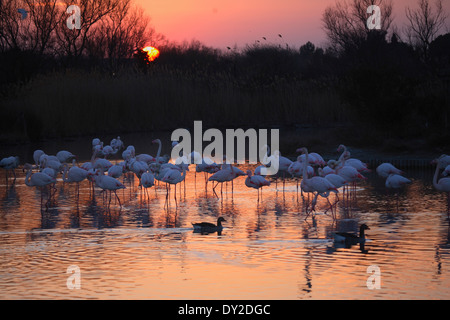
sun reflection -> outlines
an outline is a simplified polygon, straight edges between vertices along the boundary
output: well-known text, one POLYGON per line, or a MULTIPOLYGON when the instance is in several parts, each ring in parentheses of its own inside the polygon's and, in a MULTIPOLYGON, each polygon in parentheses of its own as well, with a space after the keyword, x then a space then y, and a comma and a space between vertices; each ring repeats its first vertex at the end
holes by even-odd
POLYGON ((159 57, 160 53, 160 52, 157 48, 150 46, 144 48, 141 50, 147 53, 148 60, 151 61, 149 62, 153 61, 159 57))

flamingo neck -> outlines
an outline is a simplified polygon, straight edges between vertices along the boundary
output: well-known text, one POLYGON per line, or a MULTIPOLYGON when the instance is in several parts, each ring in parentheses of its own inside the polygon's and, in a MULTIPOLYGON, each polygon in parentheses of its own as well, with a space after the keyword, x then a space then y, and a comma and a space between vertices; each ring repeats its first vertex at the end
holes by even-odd
POLYGON ((25 184, 28 186, 33 186, 30 181, 31 173, 32 173, 32 169, 28 169, 27 172, 25 180, 25 184))
POLYGON ((159 146, 158 149, 156 158, 158 159, 160 156, 161 151, 162 147, 162 144, 160 140, 157 141, 159 146))
POLYGON ((340 168, 344 166, 345 162, 345 155, 347 151, 347 149, 344 145, 343 149, 344 149, 341 155, 338 160, 338 163, 337 168, 340 168))
POLYGON ((440 191, 440 187, 438 183, 439 166, 439 162, 438 164, 437 162, 436 169, 433 179, 433 185, 436 189, 440 191))
POLYGON ((91 164, 93 165, 97 155, 98 151, 97 149, 95 150, 94 151, 94 152, 91 158, 91 164))
POLYGON ((309 161, 309 158, 308 151, 305 147, 305 163, 303 165, 303 180, 307 180, 308 179, 307 170, 308 165, 309 161))

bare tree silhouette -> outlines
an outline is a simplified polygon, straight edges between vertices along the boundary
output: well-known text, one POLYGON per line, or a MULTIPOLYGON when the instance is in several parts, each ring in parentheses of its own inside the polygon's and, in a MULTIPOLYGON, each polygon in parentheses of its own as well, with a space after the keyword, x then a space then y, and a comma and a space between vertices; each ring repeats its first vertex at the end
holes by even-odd
POLYGON ((358 47, 362 41, 366 39, 371 32, 375 32, 387 34, 391 27, 393 19, 393 5, 391 0, 352 0, 350 3, 345 0, 337 0, 334 6, 327 7, 322 16, 323 27, 330 42, 331 46, 338 50, 353 47, 358 47), (367 26, 367 20, 369 16, 367 12, 367 8, 372 5, 376 5, 380 7, 381 13, 381 30, 369 30, 367 26))
POLYGON ((425 56, 427 56, 430 44, 439 34, 442 29, 445 25, 447 15, 443 9, 442 0, 436 0, 434 4, 434 11, 432 5, 429 0, 419 0, 417 9, 406 8, 406 15, 408 22, 406 33, 409 40, 410 44, 421 50, 425 56))

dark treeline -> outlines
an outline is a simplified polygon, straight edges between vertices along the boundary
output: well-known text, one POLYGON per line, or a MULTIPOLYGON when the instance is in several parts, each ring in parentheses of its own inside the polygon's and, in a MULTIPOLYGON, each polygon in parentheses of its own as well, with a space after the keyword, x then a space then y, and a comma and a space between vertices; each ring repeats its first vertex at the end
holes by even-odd
POLYGON ((182 44, 169 43, 148 26, 148 20, 138 20, 144 14, 126 1, 129 14, 116 18, 123 0, 101 0, 107 9, 88 30, 82 30, 76 40, 58 35, 58 25, 54 28, 44 50, 39 39, 34 46, 12 46, 3 32, 0 36, 0 54, 2 107, 1 140, 15 139, 33 140, 49 137, 85 135, 191 127, 194 120, 203 120, 207 126, 262 127, 266 126, 289 127, 341 128, 333 133, 356 144, 374 146, 389 143, 389 147, 400 148, 403 141, 413 141, 409 147, 440 147, 450 138, 449 129, 450 34, 442 33, 446 15, 440 2, 419 1, 417 8, 407 8, 408 28, 401 34, 393 27, 392 3, 388 1, 355 0, 348 2, 340 1, 325 10, 322 19, 329 41, 327 48, 320 48, 309 42, 296 49, 284 44, 282 34, 278 44, 269 43, 263 38, 242 49, 228 47, 223 50, 208 47, 196 41, 182 44), (381 29, 369 30, 366 25, 367 7, 371 4, 379 5, 382 9, 381 29), (160 57, 150 64, 139 48, 152 43, 160 49, 160 57))

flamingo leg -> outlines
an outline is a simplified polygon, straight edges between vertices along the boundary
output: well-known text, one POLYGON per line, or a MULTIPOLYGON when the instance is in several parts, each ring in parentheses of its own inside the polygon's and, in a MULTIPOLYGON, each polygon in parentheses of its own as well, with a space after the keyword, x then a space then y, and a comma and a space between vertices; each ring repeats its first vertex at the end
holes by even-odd
POLYGON ((120 207, 122 207, 122 205, 118 196, 116 192, 116 190, 114 190, 115 195, 119 203, 120 207))

